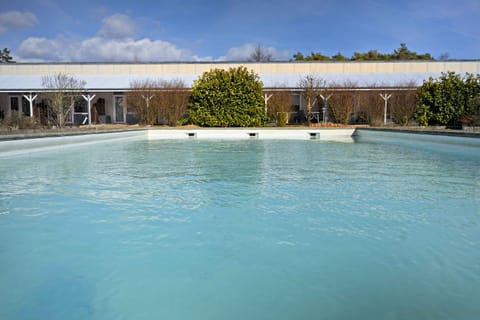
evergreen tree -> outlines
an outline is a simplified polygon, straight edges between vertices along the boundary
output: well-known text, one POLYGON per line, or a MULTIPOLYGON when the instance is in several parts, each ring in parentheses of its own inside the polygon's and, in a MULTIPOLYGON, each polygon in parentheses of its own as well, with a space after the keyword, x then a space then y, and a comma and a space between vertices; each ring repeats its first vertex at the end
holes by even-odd
POLYGON ((11 56, 10 55, 10 50, 8 48, 4 48, 4 49, 0 51, 0 63, 11 63, 15 62, 11 56))

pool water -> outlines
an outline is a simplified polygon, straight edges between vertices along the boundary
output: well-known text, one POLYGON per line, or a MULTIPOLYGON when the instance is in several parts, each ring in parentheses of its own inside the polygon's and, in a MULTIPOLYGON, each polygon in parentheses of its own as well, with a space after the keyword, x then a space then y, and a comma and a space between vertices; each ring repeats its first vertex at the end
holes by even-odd
POLYGON ((480 319, 480 155, 474 152, 451 153, 382 142, 342 143, 315 141, 246 140, 242 141, 213 140, 109 142, 0 159, 0 319, 480 319))

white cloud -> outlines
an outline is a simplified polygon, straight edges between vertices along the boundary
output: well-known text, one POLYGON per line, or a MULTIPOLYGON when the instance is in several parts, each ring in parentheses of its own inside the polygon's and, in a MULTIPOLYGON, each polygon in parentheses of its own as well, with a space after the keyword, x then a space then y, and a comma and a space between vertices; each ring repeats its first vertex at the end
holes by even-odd
POLYGON ((160 40, 151 40, 147 38, 138 40, 130 39, 114 39, 106 40, 100 37, 94 37, 81 42, 77 50, 72 50, 71 57, 73 61, 159 61, 168 61, 191 60, 194 58, 185 50, 177 48, 174 44, 160 40))
POLYGON ((94 37, 86 39, 80 42, 71 41, 61 37, 55 39, 39 38, 32 37, 23 41, 16 52, 17 60, 20 61, 77 61, 75 62, 120 61, 150 62, 157 61, 185 61, 204 60, 193 55, 189 51, 179 48, 170 42, 159 40, 151 40, 147 38, 138 40, 130 39, 106 39, 102 37, 94 37))
POLYGON ((65 43, 61 38, 55 39, 40 38, 34 37, 30 37, 23 41, 15 53, 19 61, 65 61, 65 43))
MULTIPOLYGON (((247 43, 239 47, 234 47, 229 49, 226 55, 219 58, 218 61, 247 61, 251 59, 251 55, 259 44, 247 43)), ((290 55, 288 51, 280 51, 273 47, 267 47, 261 46, 264 51, 272 56, 273 60, 283 60, 287 59, 290 55)))
POLYGON ((134 39, 134 23, 127 15, 115 14, 102 20, 103 24, 97 35, 80 40, 59 36, 53 39, 46 38, 30 37, 22 41, 15 53, 16 61, 44 62, 55 61, 70 62, 102 62, 106 61, 125 62, 183 61, 214 60, 210 57, 198 57, 185 49, 179 48, 173 43, 157 39, 153 40, 148 38, 134 39))
MULTIPOLYGON (((77 40, 60 36, 54 39, 34 37, 29 37, 22 42, 14 54, 17 61, 48 62, 48 61, 101 62, 105 61, 128 62, 183 61, 213 61, 213 57, 198 57, 185 49, 179 48, 171 42, 150 38, 135 39, 135 25, 129 16, 122 14, 114 14, 103 19, 101 27, 97 34, 89 38, 77 40)), ((247 43, 241 46, 229 49, 226 55, 216 59, 220 61, 248 61, 258 44, 247 43)), ((286 60, 290 55, 288 51, 280 51, 273 47, 262 47, 266 54, 270 54, 274 60, 286 60)), ((30 21, 38 22, 34 15, 30 21)))
POLYGON ((125 38, 130 38, 134 36, 135 31, 135 27, 134 23, 129 16, 122 14, 115 14, 110 16, 103 19, 102 22, 102 27, 99 32, 99 35, 106 38, 120 39, 125 38))
POLYGON ((38 23, 38 21, 36 17, 33 13, 29 12, 9 11, 11 12, 4 12, 0 13, 0 33, 8 30, 22 28, 31 27, 38 23))

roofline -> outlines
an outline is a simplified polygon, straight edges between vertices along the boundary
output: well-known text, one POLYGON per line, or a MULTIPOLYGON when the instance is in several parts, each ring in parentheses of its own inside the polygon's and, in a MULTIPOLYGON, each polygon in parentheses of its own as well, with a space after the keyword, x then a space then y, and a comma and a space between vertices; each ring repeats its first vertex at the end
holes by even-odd
MULTIPOLYGON (((319 91, 322 90, 333 92, 350 91, 412 91, 419 89, 416 86, 412 87, 407 86, 403 87, 376 86, 378 87, 334 87, 320 88, 319 91)), ((84 93, 90 92, 91 93, 105 93, 128 92, 137 90, 139 89, 129 88, 101 89, 90 88, 86 88, 83 90, 74 90, 84 93)), ((44 89, 27 89, 23 90, 19 89, 12 90, 4 89, 0 89, 0 93, 15 94, 38 93, 54 92, 58 90, 44 89)), ((264 87, 262 91, 302 91, 302 88, 298 87, 264 87)), ((167 91, 172 89, 170 88, 157 88, 162 91, 165 90, 167 91)), ((182 88, 189 91, 193 88, 182 88)), ((152 90, 157 90, 155 89, 149 89, 152 90)))
POLYGON ((357 60, 335 61, 329 60, 323 61, 292 61, 284 60, 263 62, 247 61, 155 61, 139 62, 117 61, 119 62, 111 61, 103 62, 99 61, 71 62, 24 62, 0 63, 0 65, 157 65, 164 64, 168 65, 175 64, 195 64, 206 65, 210 64, 215 65, 229 64, 236 65, 273 64, 334 64, 347 63, 351 64, 360 63, 370 64, 377 63, 396 63, 400 64, 405 63, 446 63, 450 62, 454 63, 459 62, 480 62, 480 59, 459 59, 457 60, 357 60))

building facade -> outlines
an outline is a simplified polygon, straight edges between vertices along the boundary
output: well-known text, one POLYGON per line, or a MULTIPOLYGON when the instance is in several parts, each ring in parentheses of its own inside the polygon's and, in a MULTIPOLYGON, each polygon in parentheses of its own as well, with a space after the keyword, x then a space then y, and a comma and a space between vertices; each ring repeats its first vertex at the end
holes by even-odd
POLYGON ((214 69, 226 69, 243 66, 259 75, 266 91, 287 90, 292 94, 292 103, 300 111, 305 110, 305 103, 301 98, 299 83, 308 75, 323 79, 333 91, 349 90, 374 91, 385 94, 406 88, 413 89, 421 85, 424 80, 438 77, 444 72, 453 72, 461 74, 469 73, 480 74, 480 61, 426 61, 366 62, 351 61, 347 62, 318 62, 218 63, 48 63, 8 63, 0 64, 0 118, 8 117, 13 111, 28 116, 35 116, 41 119, 49 116, 42 94, 49 90, 42 85, 42 78, 58 74, 66 74, 85 82, 83 98, 76 102, 72 113, 68 115, 67 123, 83 124, 94 123, 135 123, 135 112, 129 106, 125 96, 135 81, 156 80, 181 80, 190 89, 196 79, 204 73, 214 69))

